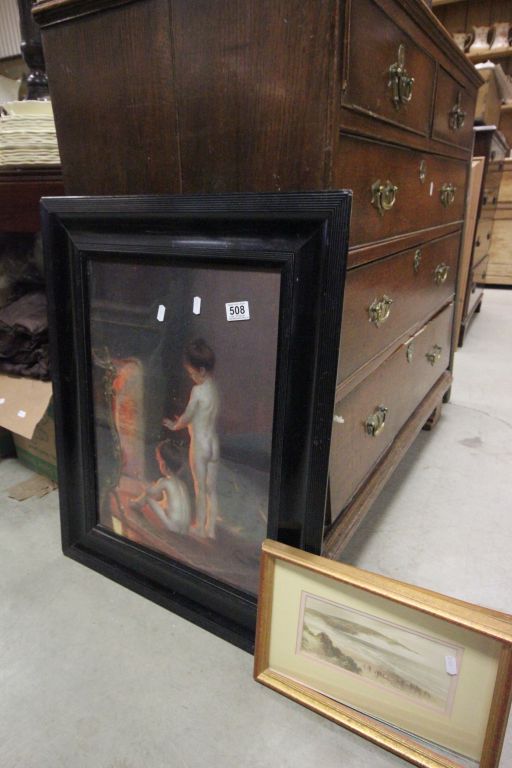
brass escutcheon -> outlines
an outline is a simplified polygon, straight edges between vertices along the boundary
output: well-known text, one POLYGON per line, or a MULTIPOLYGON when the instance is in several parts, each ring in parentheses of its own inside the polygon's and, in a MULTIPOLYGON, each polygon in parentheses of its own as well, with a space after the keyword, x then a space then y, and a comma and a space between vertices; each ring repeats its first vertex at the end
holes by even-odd
POLYGON ((397 62, 391 65, 389 69, 389 81, 388 85, 392 91, 392 100, 396 109, 399 110, 403 104, 409 103, 412 98, 412 91, 414 82, 414 78, 409 76, 405 67, 405 44, 400 44, 398 49, 397 62))
POLYGON ((378 327, 389 318, 393 299, 384 294, 381 298, 376 298, 368 308, 369 320, 371 322, 378 327))
POLYGON ((456 103, 452 108, 449 113, 449 128, 455 131, 460 130, 464 126, 467 115, 466 111, 463 110, 461 106, 462 94, 459 90, 456 103))
POLYGON ((383 216, 385 211, 390 210, 395 204, 398 187, 388 180, 385 184, 381 184, 380 178, 371 187, 372 196, 371 203, 378 211, 381 216, 383 216))
POLYGON ((441 264, 437 265, 434 271, 434 280, 437 285, 440 285, 446 282, 450 268, 448 264, 443 263, 439 263, 441 264))
POLYGON ((418 273, 421 263, 422 257, 422 253, 420 248, 418 248, 415 252, 413 262, 413 268, 415 273, 418 273))
POLYGON ((451 183, 446 183, 441 186, 440 195, 441 203, 446 207, 454 203, 455 197, 456 187, 451 183))
POLYGON ((434 366, 436 362, 440 359, 442 351, 442 347, 436 344, 435 344, 430 351, 426 353, 426 357, 429 363, 434 366))
POLYGON ((423 160, 420 162, 419 171, 419 177, 420 181, 423 185, 426 179, 427 169, 426 161, 424 160, 423 160))
POLYGON ((367 417, 366 421, 364 423, 366 433, 371 436, 374 437, 381 433, 385 425, 386 415, 388 411, 388 408, 380 404, 375 410, 373 414, 367 417))

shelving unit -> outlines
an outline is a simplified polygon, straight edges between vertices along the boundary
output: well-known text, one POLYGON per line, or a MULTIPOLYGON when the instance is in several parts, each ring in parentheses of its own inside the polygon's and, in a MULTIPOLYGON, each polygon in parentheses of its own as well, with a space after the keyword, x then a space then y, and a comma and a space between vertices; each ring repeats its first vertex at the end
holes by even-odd
POLYGON ((490 50, 482 53, 466 53, 467 57, 474 63, 477 63, 489 60, 490 59, 492 61, 506 59, 512 57, 512 47, 503 50, 499 50, 495 51, 490 50))
MULTIPOLYGON (((491 26, 494 22, 508 21, 512 24, 512 0, 433 0, 433 10, 437 17, 451 34, 458 32, 470 32, 474 26, 491 26)), ((504 51, 491 51, 475 54, 467 54, 469 59, 475 63, 485 61, 490 58, 492 60, 499 60, 506 74, 512 74, 512 47, 504 51)))
MULTIPOLYGON (((512 29, 512 0, 433 0, 433 11, 451 35, 457 32, 470 32, 474 26, 491 26, 494 22, 510 21, 512 29)), ((512 46, 506 49, 494 51, 490 50, 482 53, 466 53, 468 59, 475 64, 490 60, 499 63, 507 75, 512 76, 512 46)), ((512 144, 512 105, 505 105, 501 111, 500 129, 505 135, 509 144, 512 144)))

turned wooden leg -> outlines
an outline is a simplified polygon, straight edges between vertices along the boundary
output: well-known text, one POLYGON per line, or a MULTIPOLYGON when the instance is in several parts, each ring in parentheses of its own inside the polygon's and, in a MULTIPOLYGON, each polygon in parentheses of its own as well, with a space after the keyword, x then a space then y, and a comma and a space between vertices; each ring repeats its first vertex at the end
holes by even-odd
POLYGON ((442 403, 440 403, 433 411, 423 427, 424 431, 431 431, 436 425, 440 418, 441 414, 442 407, 442 403))

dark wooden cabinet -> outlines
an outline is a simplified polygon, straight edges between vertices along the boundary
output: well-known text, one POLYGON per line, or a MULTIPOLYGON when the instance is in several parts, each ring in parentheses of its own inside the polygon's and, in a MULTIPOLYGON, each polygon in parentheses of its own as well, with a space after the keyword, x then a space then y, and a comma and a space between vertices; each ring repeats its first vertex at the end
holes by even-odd
POLYGON ((42 196, 59 196, 64 192, 60 168, 49 167, 27 168, 29 167, 19 168, 11 167, 0 170, 0 232, 21 233, 37 233, 40 229, 39 201, 42 196))
POLYGON ((112 194, 294 190, 348 188, 355 190, 331 456, 331 491, 325 523, 325 554, 337 556, 416 435, 451 386, 452 306, 472 139, 471 128, 479 77, 426 5, 418 0, 200 0, 42 0, 34 7, 42 32, 66 188, 69 194, 112 194))

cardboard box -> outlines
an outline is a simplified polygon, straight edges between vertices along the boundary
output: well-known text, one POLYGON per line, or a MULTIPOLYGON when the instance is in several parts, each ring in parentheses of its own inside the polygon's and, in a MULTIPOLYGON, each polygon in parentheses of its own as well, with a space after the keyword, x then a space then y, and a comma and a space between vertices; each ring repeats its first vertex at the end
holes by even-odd
POLYGON ((57 465, 55 439, 55 426, 51 402, 48 409, 36 428, 31 439, 19 435, 13 434, 17 457, 22 464, 37 473, 57 482, 57 465))
POLYGON ((55 444, 55 429, 51 404, 52 390, 51 383, 24 378, 0 375, 0 426, 12 432, 17 455, 23 464, 38 473, 57 481, 57 468, 55 444))

